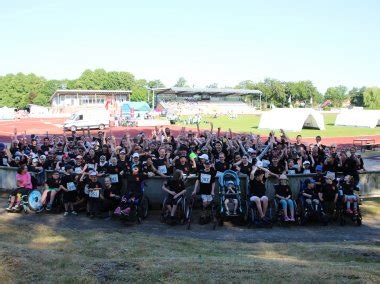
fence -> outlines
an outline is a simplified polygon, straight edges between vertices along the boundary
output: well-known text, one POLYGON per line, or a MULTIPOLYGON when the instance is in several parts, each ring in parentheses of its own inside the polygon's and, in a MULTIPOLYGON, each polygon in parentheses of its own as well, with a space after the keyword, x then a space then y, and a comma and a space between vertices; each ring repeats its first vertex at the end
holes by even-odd
MULTIPOLYGON (((362 196, 376 196, 380 195, 380 171, 370 171, 358 174, 360 178, 359 187, 360 187, 362 196)), ((160 177, 153 177, 145 180, 145 193, 152 205, 160 205, 164 197, 164 193, 161 189, 165 179, 160 177)), ((5 167, 0 167, 0 190, 4 192, 9 192, 11 189, 16 188, 16 178, 17 168, 5 167)), ((294 197, 298 196, 300 181, 316 176, 313 174, 299 174, 297 175, 288 175, 289 183, 294 197)), ((267 195, 271 200, 274 196, 274 185, 278 183, 277 179, 269 178, 266 185, 267 189, 267 195)), ((245 174, 240 176, 242 194, 245 196, 248 188, 248 178, 245 174)), ((187 191, 189 195, 194 187, 196 177, 188 177, 186 184, 187 191)), ((125 179, 122 179, 122 187, 126 188, 127 184, 125 179)), ((218 190, 218 185, 216 188, 216 193, 218 190)))

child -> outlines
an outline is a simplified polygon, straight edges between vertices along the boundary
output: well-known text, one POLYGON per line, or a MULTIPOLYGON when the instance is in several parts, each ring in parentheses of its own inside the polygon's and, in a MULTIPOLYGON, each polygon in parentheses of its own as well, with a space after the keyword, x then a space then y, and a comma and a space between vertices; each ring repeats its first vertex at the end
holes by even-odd
POLYGON ((312 179, 306 179, 305 182, 305 188, 302 193, 302 197, 305 202, 312 210, 316 212, 320 210, 320 203, 318 193, 316 188, 315 183, 312 179))
POLYGON ((65 209, 64 216, 68 216, 70 211, 72 215, 77 215, 73 208, 73 202, 75 202, 76 194, 77 194, 76 189, 77 188, 76 181, 76 177, 78 177, 74 174, 73 169, 70 165, 65 166, 65 171, 64 175, 61 180, 60 189, 63 190, 63 197, 64 205, 65 209))
POLYGON ((281 175, 279 178, 280 183, 275 189, 275 197, 279 199, 281 204, 284 216, 284 221, 287 222, 293 222, 295 221, 294 214, 294 202, 292 199, 292 193, 289 185, 288 184, 288 179, 286 175, 281 175), (289 207, 290 215, 290 219, 288 216, 288 209, 289 207))
POLYGON ((344 177, 344 184, 343 182, 342 188, 344 196, 344 202, 346 202, 346 212, 349 214, 357 214, 357 209, 358 197, 355 193, 354 195, 354 190, 357 190, 357 187, 355 186, 355 182, 352 176, 348 175, 344 177), (351 210, 351 203, 353 203, 353 207, 354 211, 351 210))
POLYGON ((234 204, 233 216, 237 214, 238 201, 236 198, 236 190, 235 186, 233 182, 228 182, 227 185, 227 190, 226 190, 224 203, 226 210, 226 214, 230 216, 231 212, 229 208, 229 204, 232 203, 234 204))

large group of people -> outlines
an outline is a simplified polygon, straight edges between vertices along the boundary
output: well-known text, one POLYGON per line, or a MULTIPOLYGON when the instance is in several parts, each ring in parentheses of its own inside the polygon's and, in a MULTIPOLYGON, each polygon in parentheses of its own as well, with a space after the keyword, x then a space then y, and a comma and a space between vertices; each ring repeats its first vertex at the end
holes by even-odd
MULTIPOLYGON (((57 195, 62 193, 65 216, 84 209, 92 218, 103 212, 111 213, 122 210, 127 214, 131 206, 141 198, 141 188, 144 180, 156 176, 168 178, 161 189, 168 195, 168 207, 173 218, 179 200, 186 192, 182 177, 188 175, 198 176, 192 195, 200 195, 204 208, 210 204, 215 194, 216 177, 228 169, 249 176, 249 187, 247 198, 257 207, 260 218, 265 219, 268 203, 265 184, 266 179, 270 176, 277 178, 279 184, 274 195, 279 201, 284 211, 284 220, 288 222, 294 221, 294 210, 292 200, 292 191, 287 182, 290 175, 316 173, 316 176, 307 180, 302 196, 308 204, 314 205, 322 203, 326 200, 336 202, 337 187, 336 178, 339 172, 344 178, 343 189, 348 212, 352 211, 351 202, 357 203, 357 197, 353 191, 359 182, 358 173, 364 169, 363 161, 354 147, 338 149, 335 144, 327 146, 322 143, 322 138, 317 136, 314 143, 304 143, 300 134, 292 142, 283 130, 277 135, 273 131, 266 137, 253 134, 234 134, 230 129, 223 133, 220 127, 216 131, 211 123, 211 130, 188 130, 184 128, 175 136, 169 128, 156 127, 150 134, 142 132, 133 137, 126 133, 120 140, 100 130, 94 137, 88 132, 57 135, 35 136, 18 135, 16 130, 9 148, 0 142, 0 166, 17 167, 17 188, 13 190, 7 210, 16 212, 19 208, 20 196, 39 186, 43 188, 42 197, 42 205, 39 211, 52 209, 57 195)), ((231 213, 236 213, 237 206, 234 200, 235 205, 231 213)))

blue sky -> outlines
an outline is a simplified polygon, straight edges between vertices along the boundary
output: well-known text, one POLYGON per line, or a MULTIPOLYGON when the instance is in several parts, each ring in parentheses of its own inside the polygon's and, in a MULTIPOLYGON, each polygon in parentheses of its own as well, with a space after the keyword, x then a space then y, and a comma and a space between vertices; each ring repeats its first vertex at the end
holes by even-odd
POLYGON ((189 84, 200 87, 216 82, 220 87, 236 85, 239 81, 248 80, 258 81, 268 77, 284 80, 312 80, 322 93, 327 87, 342 84, 347 86, 380 85, 380 1, 300 1, 238 1, 207 0, 179 1, 170 0, 152 1, 74 1, 70 0, 62 1, 16 1, 1 1, 0 10, 0 75, 21 72, 32 72, 50 79, 76 78, 86 69, 104 68, 108 71, 115 70, 132 72, 137 78, 160 79, 169 87, 181 76, 185 77, 189 84))

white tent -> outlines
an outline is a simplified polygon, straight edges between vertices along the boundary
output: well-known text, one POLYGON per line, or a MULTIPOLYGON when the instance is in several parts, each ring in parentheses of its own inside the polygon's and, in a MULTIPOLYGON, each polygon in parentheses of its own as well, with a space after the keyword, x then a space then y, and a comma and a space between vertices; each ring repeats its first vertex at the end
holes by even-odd
POLYGON ((14 108, 2 107, 0 109, 0 120, 13 120, 15 117, 15 113, 14 108))
POLYGON ((290 131, 300 131, 304 128, 316 128, 321 130, 325 129, 324 123, 324 119, 323 115, 313 109, 309 108, 276 108, 262 114, 259 125, 258 129, 282 129, 290 131))
POLYGON ((365 110, 362 108, 354 108, 352 109, 341 109, 340 113, 337 116, 335 123, 335 125, 345 126, 364 127, 374 128, 380 124, 380 110, 365 110))

